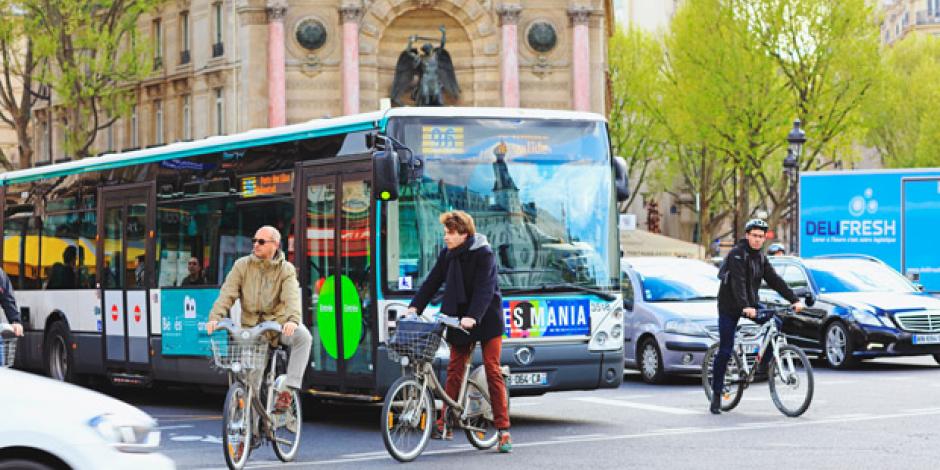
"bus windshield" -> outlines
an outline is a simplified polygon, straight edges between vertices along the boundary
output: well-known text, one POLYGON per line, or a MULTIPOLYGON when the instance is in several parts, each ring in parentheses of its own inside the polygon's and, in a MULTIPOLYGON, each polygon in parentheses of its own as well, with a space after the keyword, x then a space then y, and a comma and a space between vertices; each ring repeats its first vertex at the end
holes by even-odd
POLYGON ((442 212, 459 208, 474 216, 477 232, 486 236, 498 260, 501 288, 506 291, 575 284, 580 287, 607 289, 617 286, 616 230, 612 192, 612 177, 606 128, 603 122, 499 119, 453 119, 403 118, 389 124, 390 132, 425 160, 424 176, 419 182, 401 188, 399 200, 388 205, 387 233, 388 261, 386 280, 390 290, 412 290, 417 288, 430 271, 443 247, 443 230, 438 218, 442 212))

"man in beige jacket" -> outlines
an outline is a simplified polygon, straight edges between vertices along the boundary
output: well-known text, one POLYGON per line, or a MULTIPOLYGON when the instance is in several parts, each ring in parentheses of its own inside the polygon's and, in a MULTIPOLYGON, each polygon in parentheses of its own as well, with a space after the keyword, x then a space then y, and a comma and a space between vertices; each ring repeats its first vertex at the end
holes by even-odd
MULTIPOLYGON (((207 333, 211 335, 215 329, 219 320, 228 316, 230 308, 236 300, 240 300, 242 328, 252 327, 264 321, 274 320, 282 325, 281 343, 290 347, 290 353, 287 370, 286 386, 293 389, 300 389, 304 372, 309 359, 312 340, 311 335, 301 322, 301 308, 300 291, 295 267, 285 259, 284 253, 279 250, 281 235, 275 227, 264 226, 258 229, 253 240, 253 254, 237 260, 223 283, 219 296, 212 308, 206 328, 207 333)), ((280 411, 291 407, 291 394, 286 390, 279 392, 276 406, 280 411)))

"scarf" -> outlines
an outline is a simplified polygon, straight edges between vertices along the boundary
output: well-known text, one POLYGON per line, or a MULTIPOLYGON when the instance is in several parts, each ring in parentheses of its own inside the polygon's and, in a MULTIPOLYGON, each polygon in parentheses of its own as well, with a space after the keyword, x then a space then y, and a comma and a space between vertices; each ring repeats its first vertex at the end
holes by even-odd
POLYGON ((448 266, 445 281, 445 293, 443 298, 441 311, 446 315, 459 317, 460 313, 456 310, 458 305, 467 303, 468 299, 465 291, 462 266, 460 258, 464 253, 468 252, 474 241, 470 236, 466 241, 455 249, 448 249, 445 259, 448 261, 448 266))

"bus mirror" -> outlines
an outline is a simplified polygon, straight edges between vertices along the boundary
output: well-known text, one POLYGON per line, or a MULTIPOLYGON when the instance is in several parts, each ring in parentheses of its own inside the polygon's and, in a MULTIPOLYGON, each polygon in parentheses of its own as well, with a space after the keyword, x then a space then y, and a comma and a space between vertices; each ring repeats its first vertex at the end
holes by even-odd
POLYGON ((401 165, 399 159, 398 153, 393 149, 386 147, 384 150, 374 150, 372 154, 373 168, 373 191, 376 199, 384 201, 388 201, 397 200, 399 193, 399 175, 401 165))
POLYGON ((415 183, 421 179, 423 175, 424 163, 423 158, 415 155, 408 147, 402 149, 409 155, 407 161, 402 161, 402 170, 405 175, 405 181, 409 184, 415 183))
POLYGON ((622 158, 616 155, 613 159, 613 164, 615 175, 615 184, 617 200, 619 202, 626 201, 629 197, 628 172, 626 164, 622 158))

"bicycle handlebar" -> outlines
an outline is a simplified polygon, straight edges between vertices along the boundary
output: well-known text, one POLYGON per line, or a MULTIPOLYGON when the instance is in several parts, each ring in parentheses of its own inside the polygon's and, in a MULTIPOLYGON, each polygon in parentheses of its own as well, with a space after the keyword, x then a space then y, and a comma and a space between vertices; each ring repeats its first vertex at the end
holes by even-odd
POLYGON ((0 323, 0 337, 5 338, 3 339, 15 337, 13 326, 10 324, 4 323, 0 323))
POLYGON ((282 330, 282 326, 278 323, 274 321, 266 321, 250 328, 244 329, 237 325, 232 319, 227 318, 218 322, 216 326, 216 330, 227 330, 231 337, 239 341, 255 341, 259 336, 272 331, 280 334, 282 330))
POLYGON ((410 316, 406 314, 398 319, 402 319, 415 318, 420 321, 431 322, 438 322, 450 328, 461 331, 469 336, 470 332, 462 327, 459 319, 442 314, 437 314, 434 318, 430 319, 420 314, 414 314, 414 316, 410 316))

